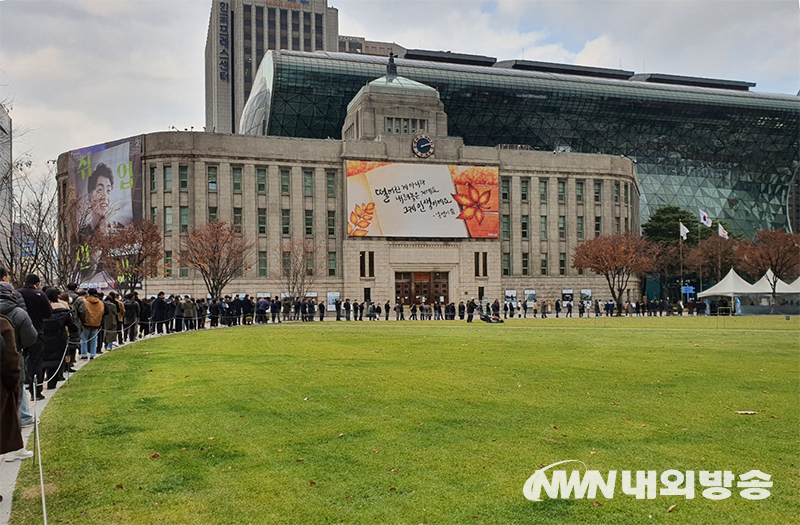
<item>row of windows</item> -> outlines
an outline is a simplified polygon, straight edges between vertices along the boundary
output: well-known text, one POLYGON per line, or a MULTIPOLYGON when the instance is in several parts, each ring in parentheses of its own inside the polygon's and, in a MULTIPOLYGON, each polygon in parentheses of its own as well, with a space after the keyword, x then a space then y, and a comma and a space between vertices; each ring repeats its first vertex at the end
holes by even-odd
MULTIPOLYGON (((267 278, 268 274, 267 267, 268 251, 258 251, 257 271, 259 278, 267 278)), ((326 269, 328 277, 336 277, 337 273, 337 251, 329 251, 327 254, 327 262, 326 269)), ((173 252, 165 249, 163 277, 169 278, 173 277, 173 252)), ((306 252, 305 257, 305 267, 306 275, 313 276, 315 272, 314 256, 313 252, 306 252)), ((286 251, 281 254, 282 271, 284 276, 288 276, 291 266, 291 252, 286 251)), ((179 266, 179 278, 189 278, 189 267, 185 266, 179 266)), ((238 271, 236 277, 242 277, 244 272, 238 271)))
MULTIPOLYGON (((510 253, 502 253, 502 276, 511 276, 511 257, 510 253)), ((549 254, 545 252, 540 254, 540 275, 545 276, 549 276, 549 254)), ((529 253, 524 252, 521 257, 521 272, 523 276, 530 276, 531 274, 529 253)), ((567 254, 563 252, 559 254, 559 262, 558 275, 563 276, 567 275, 567 254)), ((584 275, 584 270, 578 270, 578 275, 584 275)))
MULTIPOLYGON (((504 240, 510 240, 510 215, 502 215, 501 220, 501 238, 504 240)), ((529 215, 522 215, 520 222, 520 233, 522 239, 530 239, 530 234, 529 229, 530 219, 529 215)), ((540 240, 548 240, 548 216, 542 215, 540 218, 540 229, 539 236, 540 240)), ((566 216, 558 216, 558 236, 559 240, 566 240, 566 216)), ((576 234, 578 240, 583 240, 585 236, 583 216, 576 216, 576 234)), ((596 237, 602 235, 602 217, 596 215, 594 223, 594 231, 596 237)), ((622 221, 620 217, 615 217, 615 233, 622 233, 622 221)), ((624 217, 624 231, 627 232, 630 226, 629 217, 624 217)))
MULTIPOLYGON (((291 209, 281 209, 281 234, 285 237, 291 236, 291 209)), ((243 209, 239 207, 232 207, 232 227, 235 233, 242 233, 243 221, 243 209)), ((257 230, 259 235, 267 235, 267 208, 257 208, 257 230)), ((165 206, 163 210, 164 224, 164 235, 171 235, 173 231, 173 206, 165 206)), ((187 233, 189 229, 189 206, 179 206, 179 219, 180 233, 187 233)), ((314 221, 313 210, 305 209, 304 214, 304 230, 305 236, 310 237, 314 236, 314 221)), ((336 237, 336 210, 327 210, 327 233, 329 237, 336 237)), ((208 222, 214 222, 219 220, 219 210, 217 206, 208 206, 208 222)), ((158 224, 158 207, 151 207, 150 219, 154 224, 158 224)))
MULTIPOLYGON (((231 170, 231 185, 234 193, 241 193, 243 189, 243 167, 233 166, 231 170)), ((217 166, 207 166, 207 189, 211 192, 217 192, 219 180, 217 166)), ((314 170, 306 169, 303 173, 303 196, 313 196, 314 182, 314 170)), ((256 189, 259 194, 267 194, 267 168, 256 168, 256 189)), ((282 195, 290 195, 291 183, 291 170, 283 167, 280 171, 280 187, 282 195)), ((336 171, 326 171, 326 196, 335 198, 336 192, 336 171)), ((172 166, 168 164, 163 166, 162 181, 164 191, 172 191, 173 185, 172 166)), ((183 191, 188 190, 188 165, 179 164, 179 189, 183 191)), ((157 166, 150 166, 150 192, 158 192, 159 182, 159 175, 157 166)))
MULTIPOLYGON (((619 205, 622 199, 625 205, 629 204, 630 196, 629 184, 625 182, 624 186, 616 180, 613 184, 614 192, 614 202, 619 205)), ((526 177, 521 179, 520 184, 520 196, 522 202, 528 202, 530 198, 530 179, 526 177)), ((546 179, 539 179, 539 201, 543 203, 548 202, 548 191, 549 181, 546 179)), ((576 203, 580 204, 584 203, 585 193, 585 181, 580 180, 576 182, 575 191, 576 203)), ((510 179, 505 177, 501 179, 501 199, 506 202, 510 200, 510 179)), ((557 180, 557 198, 559 203, 566 203, 566 180, 557 180)), ((602 203, 602 181, 593 181, 594 199, 594 203, 598 204, 602 203)))
POLYGON ((402 118, 386 117, 386 133, 393 134, 405 134, 421 132, 425 132, 428 128, 426 119, 416 119, 402 118))

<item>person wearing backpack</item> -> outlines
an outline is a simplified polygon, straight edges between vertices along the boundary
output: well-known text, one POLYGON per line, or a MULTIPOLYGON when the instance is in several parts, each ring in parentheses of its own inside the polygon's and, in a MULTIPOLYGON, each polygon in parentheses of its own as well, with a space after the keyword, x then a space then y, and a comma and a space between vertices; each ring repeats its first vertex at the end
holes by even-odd
POLYGON ((100 328, 103 322, 103 318, 106 308, 104 304, 99 298, 97 289, 91 287, 88 291, 88 296, 84 299, 85 317, 81 319, 84 329, 81 335, 81 360, 94 359, 96 355, 97 344, 96 339, 100 328))
POLYGON ((8 282, 7 271, 0 266, 0 454, 4 455, 6 462, 29 458, 34 454, 25 449, 21 431, 22 425, 27 426, 34 423, 34 415, 29 413, 27 407, 27 399, 24 392, 24 380, 22 360, 20 350, 34 345, 39 340, 39 335, 25 309, 24 300, 16 293, 8 282))

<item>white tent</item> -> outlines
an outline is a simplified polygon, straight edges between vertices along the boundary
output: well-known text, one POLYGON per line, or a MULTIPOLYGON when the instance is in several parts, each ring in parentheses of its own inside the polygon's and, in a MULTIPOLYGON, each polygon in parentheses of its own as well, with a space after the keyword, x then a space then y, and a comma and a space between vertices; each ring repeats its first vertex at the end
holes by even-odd
MULTIPOLYGON (((758 281, 753 285, 750 293, 757 294, 772 294, 772 288, 770 283, 774 280, 774 275, 771 270, 767 270, 766 274, 758 281)), ((778 294, 800 294, 800 277, 791 284, 788 284, 783 281, 778 279, 775 291, 778 294)))
POLYGON ((733 298, 736 295, 740 295, 753 293, 753 286, 748 283, 732 269, 731 269, 727 275, 718 283, 712 287, 698 294, 699 298, 722 296, 733 298))
POLYGON ((789 284, 783 283, 782 281, 778 283, 778 286, 776 290, 777 293, 786 294, 800 294, 800 277, 798 277, 793 283, 789 284))

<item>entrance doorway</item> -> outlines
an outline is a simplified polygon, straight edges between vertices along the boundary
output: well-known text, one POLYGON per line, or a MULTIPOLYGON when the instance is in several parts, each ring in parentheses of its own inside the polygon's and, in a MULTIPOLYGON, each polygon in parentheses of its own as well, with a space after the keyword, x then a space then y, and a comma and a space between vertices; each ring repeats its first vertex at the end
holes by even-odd
POLYGON ((395 272, 396 301, 404 305, 439 302, 449 303, 449 289, 448 282, 449 272, 395 272))

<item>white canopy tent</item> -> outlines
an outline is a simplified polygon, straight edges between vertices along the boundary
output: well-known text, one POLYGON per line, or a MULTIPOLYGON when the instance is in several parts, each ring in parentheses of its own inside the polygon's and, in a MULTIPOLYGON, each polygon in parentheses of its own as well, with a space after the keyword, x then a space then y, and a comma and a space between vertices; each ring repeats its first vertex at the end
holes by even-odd
MULTIPOLYGON (((773 282, 774 276, 773 271, 769 270, 759 281, 752 285, 752 294, 772 294, 772 288, 770 283, 773 282)), ((778 294, 800 294, 800 277, 791 284, 788 284, 783 281, 778 279, 775 291, 778 294)))
POLYGON ((751 294, 758 292, 753 292, 753 286, 748 283, 732 269, 731 269, 727 275, 718 283, 712 287, 698 294, 698 298, 722 296, 732 298, 737 295, 751 294))

